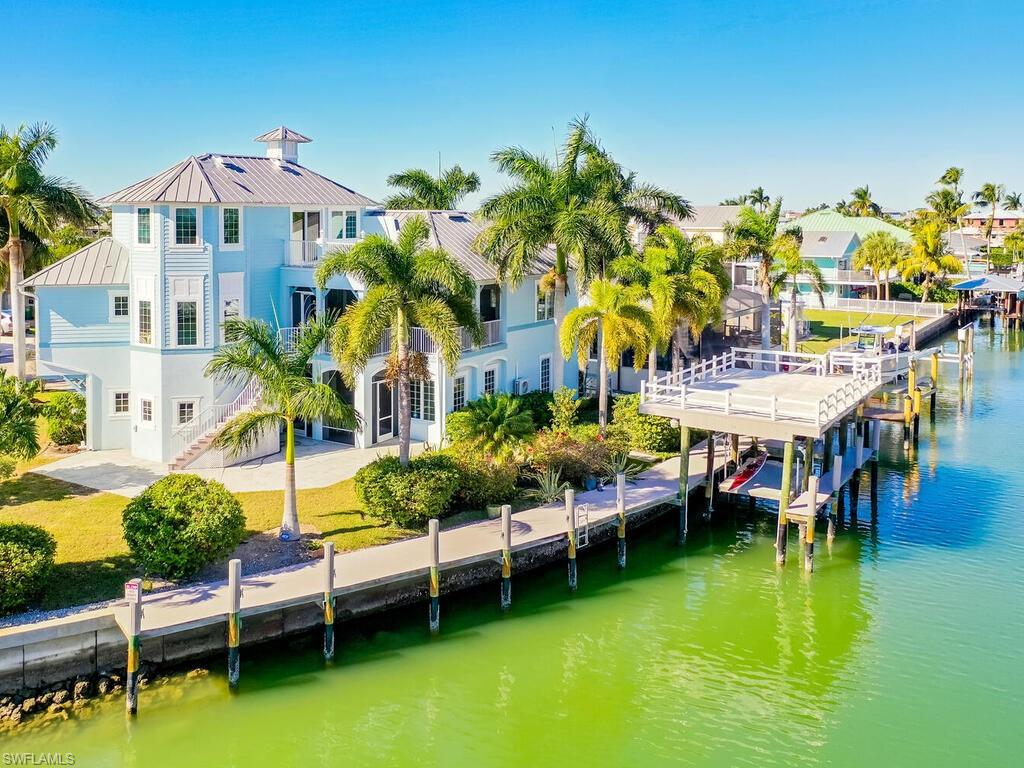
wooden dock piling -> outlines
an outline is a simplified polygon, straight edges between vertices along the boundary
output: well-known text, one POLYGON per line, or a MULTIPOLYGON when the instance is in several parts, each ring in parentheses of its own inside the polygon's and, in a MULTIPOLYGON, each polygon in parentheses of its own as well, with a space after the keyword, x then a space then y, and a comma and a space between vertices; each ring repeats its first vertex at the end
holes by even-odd
POLYGON ((439 567, 440 563, 439 550, 439 519, 430 519, 428 523, 428 543, 430 559, 429 576, 429 595, 430 599, 429 612, 429 627, 431 634, 437 634, 439 630, 439 567))
POLYGON ((788 527, 787 511, 789 506, 792 480, 794 442, 790 440, 785 442, 779 505, 776 545, 776 564, 785 565, 787 543, 788 527))
POLYGON ((706 509, 704 515, 705 519, 710 519, 713 509, 715 456, 716 452, 715 445, 715 432, 709 432, 707 442, 705 477, 705 489, 706 509))
POLYGON ((910 446, 911 426, 913 414, 913 405, 912 398, 909 393, 904 395, 903 424, 903 442, 905 450, 909 450, 910 446))
POLYGON ((238 685, 240 676, 240 607, 242 590, 241 589, 241 561, 237 559, 231 559, 228 565, 228 599, 229 603, 227 621, 228 669, 228 681, 230 689, 236 689, 238 685))
POLYGON ((568 539, 568 584, 570 591, 576 592, 577 586, 577 521, 575 505, 575 491, 571 487, 565 491, 566 524, 568 539))
POLYGON ((511 505, 506 504, 501 506, 501 575, 500 606, 502 611, 507 611, 511 606, 511 576, 512 562, 511 558, 512 532, 511 505))
POLYGON ((913 389, 913 440, 916 445, 919 438, 920 416, 922 397, 920 387, 913 389))
POLYGON ((816 520, 817 497, 819 485, 819 477, 813 474, 809 479, 808 490, 811 500, 811 504, 807 520, 805 532, 806 537, 804 549, 804 565, 805 569, 808 573, 813 572, 814 550, 814 539, 816 520))
POLYGON ((129 581, 125 586, 125 598, 128 604, 127 661, 126 688, 126 714, 133 717, 137 714, 138 704, 138 688, 141 651, 141 629, 142 607, 141 603, 142 589, 142 579, 136 578, 129 581))
POLYGON ((827 541, 829 545, 834 541, 836 525, 838 514, 838 507, 841 502, 842 487, 841 483, 843 458, 841 454, 833 457, 832 470, 832 492, 829 507, 830 511, 828 516, 827 541))
POLYGON ((334 542, 324 542, 324 560, 323 564, 324 578, 323 603, 324 627, 324 657, 327 662, 333 660, 335 652, 334 619, 334 610, 335 606, 333 592, 334 588, 335 564, 335 547, 334 542))
POLYGON ((624 569, 626 565, 626 511, 625 506, 626 476, 624 472, 619 472, 616 476, 616 507, 618 519, 617 538, 617 565, 619 569, 624 569))
POLYGON ((939 377, 939 354, 938 351, 931 353, 931 373, 932 389, 930 395, 930 420, 935 421, 935 415, 938 385, 939 377))
POLYGON ((679 482, 679 495, 680 511, 679 516, 678 539, 679 544, 685 543, 688 531, 689 468, 690 448, 690 428, 686 426, 680 426, 680 459, 679 482))

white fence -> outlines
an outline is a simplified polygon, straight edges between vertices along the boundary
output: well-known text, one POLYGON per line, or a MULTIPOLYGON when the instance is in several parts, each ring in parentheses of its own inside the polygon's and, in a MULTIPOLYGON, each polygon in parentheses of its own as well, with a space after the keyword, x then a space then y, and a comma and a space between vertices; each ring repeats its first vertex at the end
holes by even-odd
MULTIPOLYGON (((932 302, 890 301, 854 298, 841 298, 827 292, 824 296, 824 308, 863 315, 879 313, 908 316, 919 318, 932 318, 942 316, 946 310, 942 303, 932 302)), ((800 294, 797 301, 803 309, 814 310, 823 308, 817 297, 800 294)), ((780 299, 785 306, 789 301, 789 294, 783 294, 780 299)))
POLYGON ((881 366, 876 360, 853 359, 849 363, 853 375, 825 397, 805 396, 784 397, 741 392, 739 388, 714 389, 698 386, 740 368, 823 377, 834 370, 828 356, 753 349, 734 348, 725 353, 680 372, 667 374, 651 383, 641 382, 641 403, 655 403, 685 410, 694 409, 719 412, 723 414, 811 423, 821 427, 857 404, 881 384, 881 366))

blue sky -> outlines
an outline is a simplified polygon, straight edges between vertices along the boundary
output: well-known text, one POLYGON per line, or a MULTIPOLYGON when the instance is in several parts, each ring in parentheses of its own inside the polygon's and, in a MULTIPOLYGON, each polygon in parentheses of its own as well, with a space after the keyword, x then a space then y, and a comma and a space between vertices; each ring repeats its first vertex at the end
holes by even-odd
POLYGON ((598 136, 621 163, 698 203, 714 203, 759 184, 794 208, 839 199, 866 182, 882 205, 904 209, 918 204, 947 165, 965 166, 968 188, 990 180, 1024 192, 1024 159, 1019 139, 1024 111, 1024 61, 1020 57, 1024 4, 996 2, 676 2, 489 2, 288 3, 259 1, 210 3, 35 2, 0 0, 0 17, 15 34, 5 37, 5 60, 26 63, 5 89, 0 123, 47 120, 59 129, 62 142, 49 167, 100 195, 145 177, 193 153, 261 151, 250 139, 282 122, 314 138, 299 161, 378 200, 386 193, 386 174, 411 166, 436 168, 438 158, 480 172, 486 195, 502 185, 488 160, 491 150, 509 143, 548 153, 572 116, 587 113, 598 136))

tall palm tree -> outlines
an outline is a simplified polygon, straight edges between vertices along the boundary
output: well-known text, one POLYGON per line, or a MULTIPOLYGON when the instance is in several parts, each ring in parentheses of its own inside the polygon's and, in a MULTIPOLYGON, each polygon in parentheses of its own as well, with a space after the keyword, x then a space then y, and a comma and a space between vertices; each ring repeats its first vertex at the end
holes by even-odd
POLYGON ((749 195, 745 194, 742 194, 732 198, 727 198, 721 201, 720 205, 737 206, 747 205, 750 201, 749 195))
POLYGON ((822 307, 824 306, 824 294, 826 283, 820 269, 812 260, 802 258, 800 251, 801 241, 795 234, 787 233, 778 237, 772 245, 773 261, 771 268, 772 296, 778 296, 787 285, 790 291, 788 311, 788 352, 797 352, 797 343, 796 322, 799 309, 798 305, 799 283, 804 282, 810 285, 811 290, 817 297, 822 307))
POLYGON ((764 212, 771 201, 769 197, 761 185, 751 190, 746 199, 749 204, 756 207, 762 212, 764 212))
POLYGON ((295 475, 295 420, 329 419, 354 430, 358 425, 355 411, 327 384, 313 380, 308 374, 312 359, 328 336, 334 318, 320 317, 308 321, 299 327, 290 345, 264 321, 252 319, 230 319, 225 324, 225 337, 234 340, 216 351, 206 367, 206 375, 220 381, 243 384, 254 380, 260 384, 261 394, 256 405, 231 419, 215 439, 214 444, 236 454, 255 446, 266 433, 283 425, 285 429, 285 465, 284 508, 279 538, 288 541, 299 537, 295 475))
POLYGON ((848 205, 851 215, 861 217, 879 217, 881 214, 881 207, 873 201, 868 184, 863 186, 855 188, 851 193, 851 201, 848 205))
POLYGON ((644 306, 646 297, 644 289, 638 286, 628 286, 601 277, 590 284, 590 302, 569 312, 560 331, 560 346, 563 356, 568 360, 575 347, 581 367, 587 365, 591 348, 597 340, 599 365, 599 425, 602 433, 607 425, 608 372, 617 370, 623 353, 632 349, 636 358, 646 354, 655 335, 655 322, 649 310, 644 306))
POLYGON ((346 309, 331 333, 331 351, 345 379, 352 385, 357 373, 363 370, 381 342, 391 345, 386 371, 388 384, 398 387, 400 459, 403 466, 408 464, 411 440, 411 381, 429 378, 425 355, 410 348, 411 328, 421 327, 433 341, 449 372, 453 373, 462 352, 461 328, 468 332, 475 343, 483 343, 483 330, 474 303, 475 285, 470 275, 442 249, 429 247, 429 225, 422 217, 416 216, 403 223, 396 242, 384 235, 372 234, 353 246, 329 254, 317 270, 316 279, 322 290, 334 276, 352 275, 365 286, 365 294, 346 309))
MULTIPOLYGON (((502 148, 491 156, 500 171, 512 177, 516 183, 482 203, 479 216, 490 221, 475 243, 477 250, 496 265, 499 279, 516 289, 528 275, 535 273, 547 249, 554 245, 555 259, 542 284, 542 289, 553 292, 554 343, 558 343, 564 316, 569 270, 575 270, 581 288, 600 272, 601 263, 608 253, 623 253, 628 245, 619 211, 603 194, 607 181, 608 165, 603 159, 597 162, 596 144, 587 127, 585 118, 571 122, 568 135, 555 163, 518 147, 502 148)), ((553 389, 561 388, 564 380, 564 365, 553 365, 553 389)))
POLYGON ((689 239, 673 225, 661 225, 647 240, 641 253, 629 253, 611 262, 610 273, 625 283, 642 287, 649 297, 654 329, 653 343, 648 356, 648 382, 655 379, 657 353, 665 351, 673 337, 677 337, 673 365, 677 370, 683 333, 697 337, 706 325, 720 319, 723 303, 731 287, 731 282, 725 266, 723 249, 704 235, 689 239))
POLYGON ((8 456, 19 459, 30 459, 39 452, 38 431, 38 421, 39 409, 34 400, 40 386, 36 381, 24 382, 8 375, 5 369, 0 369, 0 456, 8 456))
POLYGON ((926 218, 916 225, 914 231, 914 240, 909 254, 899 263, 898 268, 905 279, 920 279, 922 287, 922 302, 926 302, 933 285, 944 278, 948 274, 960 271, 963 267, 960 261, 950 253, 942 237, 942 223, 934 218, 926 218))
POLYGON ((475 172, 466 173, 458 164, 440 174, 436 178, 427 171, 420 169, 410 169, 388 176, 386 184, 406 191, 387 197, 384 202, 386 208, 409 210, 454 210, 465 195, 478 191, 480 186, 479 176, 475 172))
MULTIPOLYGON (((938 183, 944 185, 952 190, 958 204, 963 205, 962 195, 960 186, 964 173, 964 169, 959 167, 949 167, 938 180, 938 183)), ((960 235, 961 251, 966 258, 966 244, 962 224, 962 216, 969 212, 970 208, 968 205, 956 218, 956 224, 960 235)))
MULTIPOLYGON (((788 246, 788 242, 778 233, 781 214, 782 199, 780 196, 769 209, 762 213, 747 205, 741 209, 733 223, 727 227, 726 254, 735 260, 750 260, 757 261, 756 284, 761 294, 761 342, 764 349, 771 348, 771 301, 773 294, 772 268, 776 254, 788 246)), ((792 231, 783 234, 797 234, 792 231)))
POLYGON ((972 196, 973 201, 979 205, 986 205, 990 208, 985 227, 985 235, 987 242, 987 248, 988 268, 991 269, 992 233, 996 209, 1004 194, 1004 185, 992 183, 985 183, 972 196))
POLYGON ((22 235, 23 229, 30 229, 37 237, 45 237, 61 222, 84 224, 93 221, 98 213, 98 208, 80 187, 59 177, 45 176, 43 166, 57 144, 57 134, 49 124, 40 123, 29 126, 21 126, 12 133, 0 125, 0 207, 5 215, 7 227, 6 251, 7 255, 14 342, 14 369, 16 377, 23 379, 25 375, 25 316, 24 297, 19 287, 24 276, 25 260, 25 247, 22 235))
POLYGON ((1007 210, 1014 210, 1012 211, 1020 210, 1022 206, 1022 200, 1024 197, 1021 193, 1016 192, 1012 193, 1006 193, 1003 199, 1004 205, 1007 210))
POLYGON ((867 235, 853 255, 853 265, 855 269, 864 269, 871 273, 875 281, 875 299, 882 299, 881 289, 883 278, 885 282, 886 294, 885 299, 889 300, 889 276, 892 270, 910 254, 907 246, 899 241, 889 232, 878 231, 867 235))
POLYGON ((1004 240, 1004 248, 1011 253, 1011 263, 1016 264, 1019 255, 1024 249, 1024 233, 1018 229, 1007 234, 1004 240))

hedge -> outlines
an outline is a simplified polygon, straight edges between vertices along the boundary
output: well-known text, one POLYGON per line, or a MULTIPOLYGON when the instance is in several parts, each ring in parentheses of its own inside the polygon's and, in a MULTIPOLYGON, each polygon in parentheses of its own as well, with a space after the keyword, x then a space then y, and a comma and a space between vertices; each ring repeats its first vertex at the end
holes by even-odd
POLYGON ((55 393, 44 408, 48 423, 48 431, 50 439, 58 445, 76 445, 84 441, 86 425, 86 405, 85 398, 77 392, 64 391, 55 393))
POLYGON ((51 575, 56 551, 55 537, 41 527, 19 523, 0 523, 0 614, 7 614, 24 608, 41 593, 51 575))
POLYGON ((422 526, 430 518, 443 516, 448 510, 459 487, 461 472, 455 460, 449 455, 431 452, 410 460, 407 467, 402 467, 398 458, 393 456, 381 457, 360 469, 354 477, 357 496, 367 513, 379 519, 404 527, 422 526))
POLYGON ((627 435, 630 449, 648 453, 658 453, 676 451, 679 446, 679 430, 672 426, 671 419, 639 413, 639 394, 616 396, 613 405, 612 422, 627 435))

